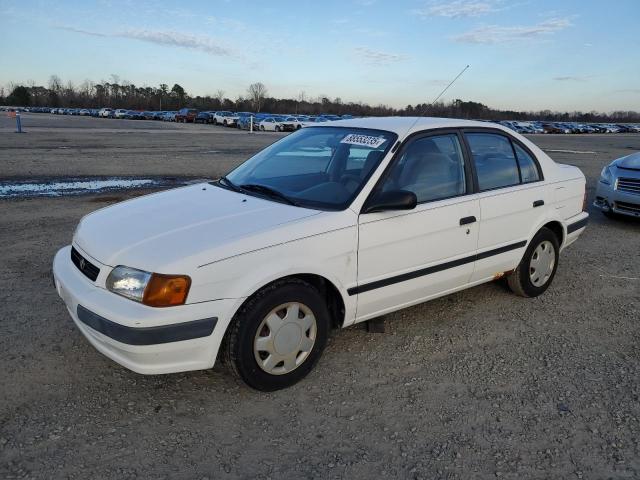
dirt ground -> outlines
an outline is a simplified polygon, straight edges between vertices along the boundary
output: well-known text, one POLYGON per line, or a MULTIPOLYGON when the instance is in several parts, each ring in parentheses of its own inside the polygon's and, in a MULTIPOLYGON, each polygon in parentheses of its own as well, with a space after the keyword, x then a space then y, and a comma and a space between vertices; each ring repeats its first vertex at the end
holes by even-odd
MULTIPOLYGON (((292 388, 269 394, 255 392, 237 383, 222 364, 209 371, 146 377, 126 370, 98 353, 78 332, 52 286, 50 271, 54 251, 69 243, 80 216, 138 192, 73 197, 0 200, 0 273, 0 478, 130 479, 307 478, 416 478, 432 479, 505 478, 585 479, 640 478, 640 221, 610 220, 591 208, 591 222, 579 241, 563 252, 554 285, 540 298, 524 299, 514 296, 498 281, 388 315, 385 334, 371 334, 359 326, 334 332, 322 359, 308 378, 292 388)), ((78 175, 164 175, 196 178, 217 176, 279 137, 274 134, 249 134, 220 127, 25 114, 23 135, 14 134, 11 121, 0 118, 0 179, 78 175)), ((557 161, 579 166, 587 176, 590 202, 601 167, 613 159, 640 149, 640 135, 565 135, 531 137, 557 161)))

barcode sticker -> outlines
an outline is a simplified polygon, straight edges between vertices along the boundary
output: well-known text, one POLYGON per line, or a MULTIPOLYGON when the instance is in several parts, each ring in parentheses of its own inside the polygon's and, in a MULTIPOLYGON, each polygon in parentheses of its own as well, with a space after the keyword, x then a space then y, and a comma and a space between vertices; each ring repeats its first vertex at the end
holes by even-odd
POLYGON ((380 137, 357 134, 349 134, 342 139, 340 143, 369 147, 374 149, 379 147, 387 141, 386 137, 378 136, 380 137))

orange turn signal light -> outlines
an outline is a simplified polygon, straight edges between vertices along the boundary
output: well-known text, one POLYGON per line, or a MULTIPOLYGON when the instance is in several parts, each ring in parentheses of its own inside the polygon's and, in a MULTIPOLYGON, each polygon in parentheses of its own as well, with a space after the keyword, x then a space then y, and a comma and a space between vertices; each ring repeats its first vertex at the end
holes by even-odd
POLYGON ((181 275, 166 275, 153 273, 145 289, 142 303, 149 306, 156 307, 164 307, 180 305, 185 303, 191 283, 190 277, 181 275))

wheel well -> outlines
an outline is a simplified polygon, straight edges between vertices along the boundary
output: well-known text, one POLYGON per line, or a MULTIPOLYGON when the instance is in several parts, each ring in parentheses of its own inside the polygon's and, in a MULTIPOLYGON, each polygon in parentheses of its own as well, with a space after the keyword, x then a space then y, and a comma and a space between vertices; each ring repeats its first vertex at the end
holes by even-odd
POLYGON ((319 275, 313 274, 297 274, 279 278, 265 285, 252 294, 247 300, 252 297, 260 291, 278 281, 295 278, 308 283, 315 287, 325 298, 331 316, 333 328, 341 328, 344 322, 345 308, 342 296, 336 286, 329 280, 319 275))
POLYGON ((345 312, 345 306, 342 296, 336 286, 329 280, 321 276, 313 274, 302 274, 300 275, 293 276, 307 282, 317 288, 326 299, 329 311, 332 318, 332 326, 335 328, 341 328, 344 322, 345 312))
POLYGON ((563 243, 564 237, 564 231, 562 226, 560 222, 556 221, 553 221, 548 223, 543 226, 551 230, 556 236, 560 245, 564 244, 563 243))

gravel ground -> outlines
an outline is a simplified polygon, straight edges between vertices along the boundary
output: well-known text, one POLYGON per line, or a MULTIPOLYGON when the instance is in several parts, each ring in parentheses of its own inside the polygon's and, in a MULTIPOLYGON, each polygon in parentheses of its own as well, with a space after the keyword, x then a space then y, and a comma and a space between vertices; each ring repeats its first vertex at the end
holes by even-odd
MULTIPOLYGON (((613 221, 592 210, 592 221, 580 240, 563 252, 554 285, 536 300, 516 297, 497 281, 389 315, 385 334, 370 334, 359 326, 335 332, 315 371, 303 382, 287 390, 269 394, 257 393, 237 384, 222 364, 211 370, 161 376, 142 376, 128 371, 99 354, 74 327, 51 284, 50 267, 55 250, 68 243, 79 217, 136 192, 88 196, 0 201, 1 283, 0 368, 0 478, 128 479, 133 478, 429 478, 529 478, 640 478, 640 240, 640 221, 613 221)), ((192 177, 215 176, 278 137, 274 135, 250 135, 216 127, 62 117, 25 115, 25 135, 13 135, 7 119, 0 120, 0 179, 73 175, 170 175, 192 177)), ((590 198, 601 167, 612 159, 640 148, 640 135, 532 136, 543 149, 593 153, 550 152, 556 160, 579 166, 587 174, 590 198)))

